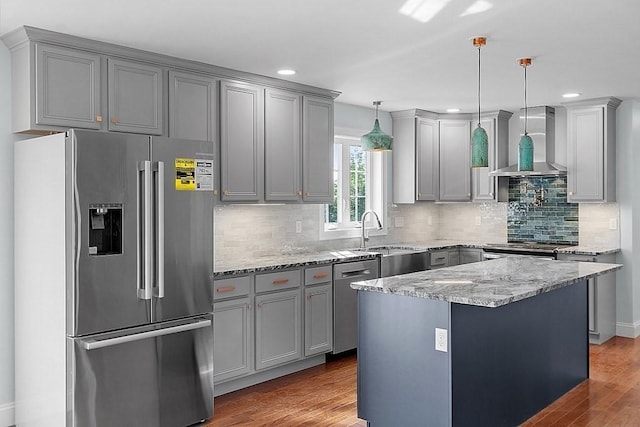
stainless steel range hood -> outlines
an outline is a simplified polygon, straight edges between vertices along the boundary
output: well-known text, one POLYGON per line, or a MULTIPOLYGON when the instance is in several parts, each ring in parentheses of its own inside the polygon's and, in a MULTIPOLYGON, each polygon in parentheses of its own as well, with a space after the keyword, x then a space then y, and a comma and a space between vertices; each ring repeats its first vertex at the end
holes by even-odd
MULTIPOLYGON (((518 171, 518 164, 511 165, 507 167, 498 169, 489 173, 490 176, 553 176, 566 175, 567 172, 566 167, 555 163, 555 109, 547 106, 528 107, 528 119, 527 130, 534 143, 534 171, 518 171)), ((521 111, 521 122, 524 123, 524 108, 521 111)))

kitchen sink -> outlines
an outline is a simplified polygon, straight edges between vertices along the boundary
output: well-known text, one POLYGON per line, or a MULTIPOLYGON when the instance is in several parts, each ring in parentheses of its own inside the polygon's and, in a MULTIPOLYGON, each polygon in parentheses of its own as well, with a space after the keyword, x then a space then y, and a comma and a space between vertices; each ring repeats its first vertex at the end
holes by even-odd
POLYGON ((380 269, 381 277, 386 277, 426 270, 428 267, 428 252, 423 249, 416 249, 401 247, 393 247, 385 246, 383 247, 377 247, 367 248, 365 252, 376 253, 382 255, 381 260, 380 269))

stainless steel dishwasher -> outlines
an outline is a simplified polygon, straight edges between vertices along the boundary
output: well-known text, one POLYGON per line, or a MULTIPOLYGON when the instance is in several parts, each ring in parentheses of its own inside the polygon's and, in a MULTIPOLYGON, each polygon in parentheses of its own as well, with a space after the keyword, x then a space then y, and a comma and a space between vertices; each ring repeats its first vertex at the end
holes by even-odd
POLYGON ((350 287, 350 282, 360 281, 379 278, 379 260, 372 260, 335 264, 333 268, 334 285, 333 300, 333 328, 334 346, 332 355, 356 348, 358 331, 357 326, 357 291, 350 287))

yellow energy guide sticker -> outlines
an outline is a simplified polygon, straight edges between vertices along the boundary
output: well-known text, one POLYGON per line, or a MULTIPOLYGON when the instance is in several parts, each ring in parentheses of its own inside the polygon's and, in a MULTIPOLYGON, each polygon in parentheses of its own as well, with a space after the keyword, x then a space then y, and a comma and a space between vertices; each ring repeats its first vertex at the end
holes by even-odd
POLYGON ((213 160, 208 159, 175 158, 175 186, 176 190, 189 191, 213 191, 213 160))

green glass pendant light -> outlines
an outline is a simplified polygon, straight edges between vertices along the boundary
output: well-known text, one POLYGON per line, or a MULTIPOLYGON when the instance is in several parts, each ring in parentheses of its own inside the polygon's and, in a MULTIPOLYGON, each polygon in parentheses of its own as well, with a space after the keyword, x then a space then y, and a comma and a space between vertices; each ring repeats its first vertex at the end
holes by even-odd
POLYGON ((532 139, 527 132, 528 111, 527 100, 527 68, 532 62, 531 58, 520 58, 519 63, 524 69, 524 104, 525 108, 524 127, 524 133, 519 142, 518 171, 533 171, 533 153, 534 147, 532 139))
POLYGON ((473 37, 473 44, 478 50, 478 123, 477 128, 474 129, 471 140, 472 152, 472 160, 471 164, 472 168, 481 167, 488 167, 488 136, 485 130, 481 127, 480 118, 480 83, 481 79, 480 68, 480 50, 486 43, 486 37, 473 37))
POLYGON ((378 117, 378 108, 382 101, 374 101, 373 104, 375 107, 376 117, 372 131, 362 136, 361 139, 362 146, 365 151, 388 151, 392 150, 393 137, 383 132, 380 128, 378 117))

